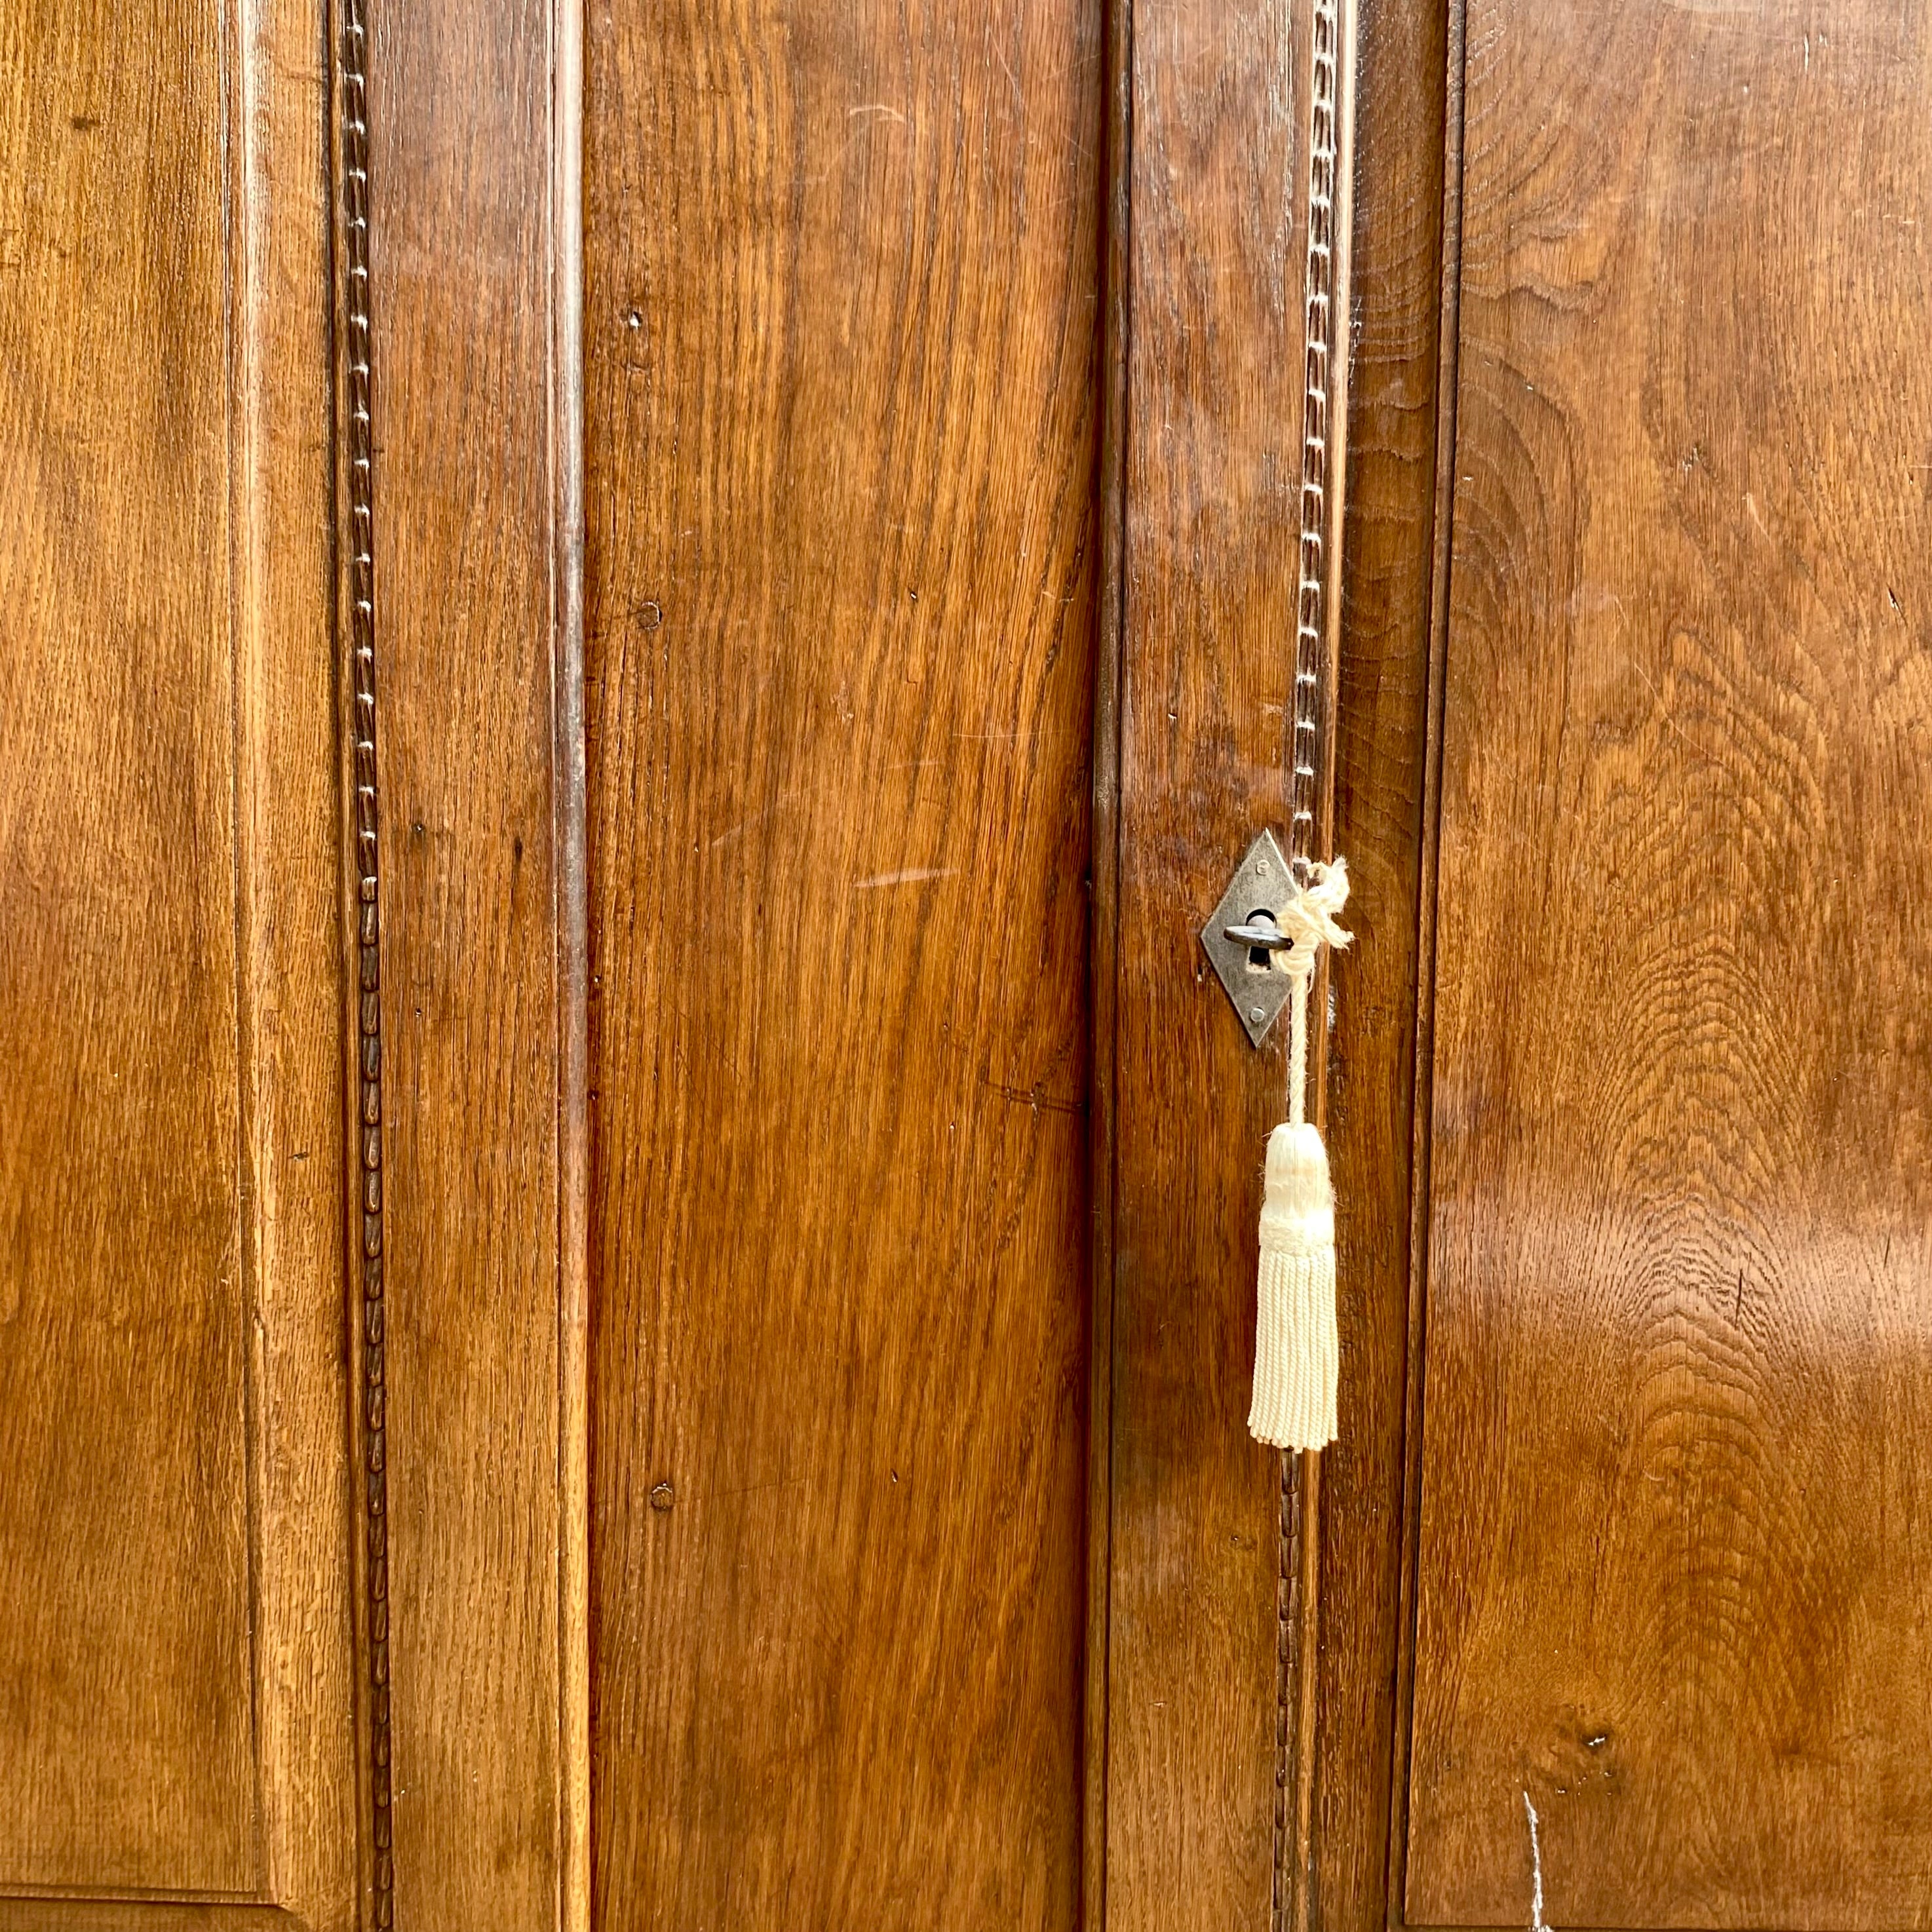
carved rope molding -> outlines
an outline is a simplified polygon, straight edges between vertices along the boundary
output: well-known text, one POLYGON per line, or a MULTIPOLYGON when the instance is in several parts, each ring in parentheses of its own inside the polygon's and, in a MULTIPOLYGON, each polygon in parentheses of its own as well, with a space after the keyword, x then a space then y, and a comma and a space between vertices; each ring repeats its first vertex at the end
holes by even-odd
POLYGON ((1316 800, 1316 765, 1325 627, 1328 498, 1330 484, 1330 382, 1336 266, 1334 226, 1339 117, 1339 0, 1314 0, 1306 220, 1305 367, 1294 698, 1291 779, 1290 862, 1299 876, 1312 859, 1316 800))
POLYGON ((361 1410, 364 1521, 369 1763, 368 1768, 374 1925, 385 1932, 394 1924, 389 1672, 383 1244, 380 888, 375 680, 366 29, 364 0, 341 0, 340 132, 344 363, 349 568, 347 635, 352 664, 355 868, 358 986, 356 1082, 359 1133, 362 1394, 361 1410))

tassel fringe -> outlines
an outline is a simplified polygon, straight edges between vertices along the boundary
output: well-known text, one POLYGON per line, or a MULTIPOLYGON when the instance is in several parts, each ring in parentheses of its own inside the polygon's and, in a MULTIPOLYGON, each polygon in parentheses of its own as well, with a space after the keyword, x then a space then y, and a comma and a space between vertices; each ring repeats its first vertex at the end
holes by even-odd
POLYGON ((1286 1450, 1300 1450, 1324 1448, 1336 1436, 1339 1340, 1336 1305, 1334 1199, 1323 1142, 1312 1125, 1283 1124, 1270 1134, 1261 1224, 1256 1359, 1249 1429, 1256 1439, 1286 1450))
POLYGON ((1260 1224, 1257 1338, 1250 1432, 1262 1442, 1292 1452, 1322 1449, 1336 1439, 1340 1342, 1336 1310, 1334 1199, 1324 1146, 1318 1128, 1305 1120, 1309 998, 1316 949, 1322 943, 1344 946, 1350 937, 1334 922, 1348 891, 1345 864, 1339 859, 1332 866, 1310 867, 1309 881, 1285 911, 1281 924, 1295 939, 1285 964, 1293 980, 1288 1078, 1290 1119, 1273 1130, 1268 1144, 1260 1224))

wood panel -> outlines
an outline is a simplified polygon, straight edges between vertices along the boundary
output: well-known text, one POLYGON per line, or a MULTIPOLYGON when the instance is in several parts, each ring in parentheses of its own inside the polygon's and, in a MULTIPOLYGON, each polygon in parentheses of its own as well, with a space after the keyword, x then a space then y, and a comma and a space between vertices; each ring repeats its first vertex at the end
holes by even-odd
POLYGON ((100 25, 25 17, 10 38, 10 376, 7 622, 9 926, 28 944, 6 949, 11 1084, 25 1104, 9 1109, 8 1472, 19 1502, 4 1514, 15 1576, 38 1580, 5 1621, 22 1756, 46 1772, 20 1780, 9 1826, 10 1879, 240 1886, 252 1876, 244 1312, 236 1220, 240 1116, 234 892, 234 647, 227 608, 228 472, 219 14, 166 5, 142 25, 167 50, 176 93, 163 102, 109 60, 100 25), (124 198, 152 212, 150 250, 122 255, 106 212, 124 198), (48 1544, 86 1525, 87 1544, 49 1575, 48 1544), (82 1820, 94 1805, 113 1846, 99 1868, 82 1820), (158 1592, 142 1580, 163 1554, 184 1591, 158 1592), (78 1442, 66 1430, 76 1412, 95 1418, 78 1442))
POLYGON ((131 8, 14 8, 0 34, 0 1058, 8 1070, 0 1146, 0 1881, 6 1922, 124 1925, 178 1922, 170 1896, 272 1900, 316 1928, 351 1924, 356 1906, 342 1296, 335 742, 328 628, 326 184, 321 25, 311 9, 268 5, 239 20, 215 5, 157 0, 131 8))
MULTIPOLYGON (((388 1597, 370 1615, 387 1621, 389 1681, 370 1700, 389 1720, 388 1747, 395 1922, 415 1932, 581 1924, 583 1763, 580 1470, 566 1422, 580 1418, 581 1216, 568 1163, 581 1124, 569 1018, 580 828, 573 827, 573 438, 574 219, 570 172, 577 20, 569 4, 441 4, 370 8, 366 51, 374 439, 374 612, 381 923, 383 1312, 388 1597)), ((386 1910, 379 1832, 375 1914, 386 1910)))
POLYGON ((1454 562, 1445 687, 1426 1385, 1406 1910, 1422 1923, 1520 1923, 1532 1896, 1528 1802, 1539 1815, 1543 1908, 1559 1924, 1903 1927, 1932 1911, 1932 1485, 1919 1448, 1932 1424, 1931 916, 1916 891, 1932 800, 1932 544, 1928 522, 1925 222, 1932 218, 1932 41, 1915 11, 1835 3, 1732 8, 1475 0, 1470 4, 1454 562))
POLYGON ((1086 1370, 1086 914, 1102 64, 1096 8, 973 4, 598 7, 590 18, 586 144, 587 552, 593 1092, 595 1765, 597 1924, 1069 1927, 1079 1887, 1086 1370))
POLYGON ((1208 965, 1197 934, 1257 830, 1286 831, 1301 503, 1309 90, 1313 10, 1262 0, 1210 10, 1137 0, 1132 16, 1124 620, 1120 718, 1120 846, 1112 1305, 1114 1343, 1106 1923, 1116 1932, 1270 1925, 1288 1820, 1282 1808, 1285 1564, 1283 1461, 1248 1437, 1259 1166, 1268 1132, 1283 1112, 1285 1033, 1255 1052, 1208 965))

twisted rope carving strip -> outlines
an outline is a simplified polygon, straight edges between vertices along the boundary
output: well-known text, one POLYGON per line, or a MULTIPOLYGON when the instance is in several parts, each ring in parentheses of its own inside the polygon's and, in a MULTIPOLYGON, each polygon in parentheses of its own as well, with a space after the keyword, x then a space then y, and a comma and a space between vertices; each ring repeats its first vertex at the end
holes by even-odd
POLYGON ((1271 1932, 1291 1932, 1289 1873, 1287 1870, 1290 1835, 1288 1812, 1292 1779, 1293 1748, 1289 1692, 1296 1670, 1300 1604, 1299 1598, 1300 1510, 1298 1457, 1283 1452, 1279 1501, 1278 1550, 1280 1556, 1276 1601, 1278 1657, 1271 1913, 1271 1932))
POLYGON ((350 547, 349 636, 352 654, 359 1006, 358 1046, 361 1185, 364 1463, 374 1926, 383 1932, 393 1927, 384 1313, 379 890, 373 583, 373 513, 368 178, 367 40, 364 0, 344 0, 342 54, 341 146, 346 342, 347 483, 350 547))
POLYGON ((1305 306, 1306 359, 1293 741, 1291 778, 1290 860, 1297 877, 1304 877, 1312 860, 1316 798, 1315 772, 1324 625, 1326 500, 1329 482, 1329 376, 1333 328, 1334 204, 1336 164, 1339 0, 1316 0, 1313 8, 1305 306))

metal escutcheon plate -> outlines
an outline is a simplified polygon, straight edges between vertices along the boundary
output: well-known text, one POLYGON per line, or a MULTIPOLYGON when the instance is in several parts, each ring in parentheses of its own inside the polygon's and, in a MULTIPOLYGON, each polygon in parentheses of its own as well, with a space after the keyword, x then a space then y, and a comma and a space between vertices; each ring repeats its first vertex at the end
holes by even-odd
POLYGON ((1202 942, 1252 1044, 1259 1046, 1288 998, 1292 986, 1282 951, 1250 946, 1227 936, 1226 928, 1246 924, 1258 913, 1279 924, 1294 891, 1289 866, 1272 832, 1264 830, 1256 838, 1201 933, 1202 942))

